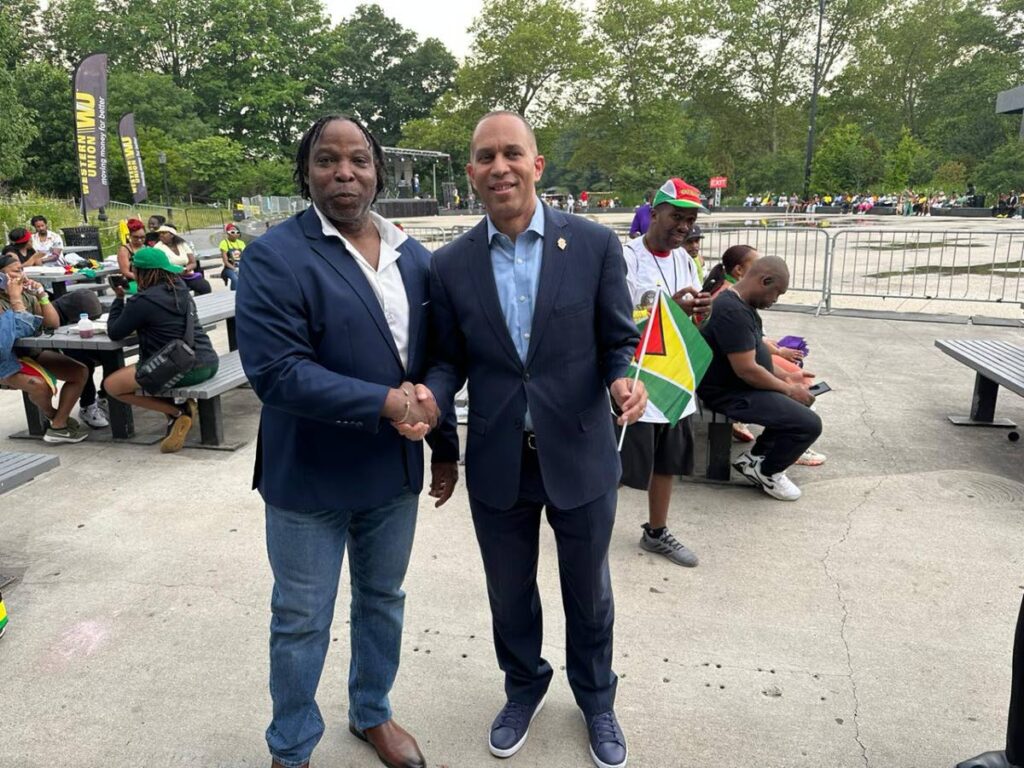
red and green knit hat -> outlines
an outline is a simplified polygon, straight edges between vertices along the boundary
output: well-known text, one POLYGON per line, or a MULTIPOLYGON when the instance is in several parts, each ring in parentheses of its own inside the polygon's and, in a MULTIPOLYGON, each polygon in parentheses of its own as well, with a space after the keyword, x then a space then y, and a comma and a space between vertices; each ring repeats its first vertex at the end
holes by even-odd
POLYGON ((691 208, 703 213, 710 213, 701 203, 699 190, 679 178, 671 178, 662 185, 656 194, 652 203, 652 209, 662 203, 668 203, 679 208, 691 208))

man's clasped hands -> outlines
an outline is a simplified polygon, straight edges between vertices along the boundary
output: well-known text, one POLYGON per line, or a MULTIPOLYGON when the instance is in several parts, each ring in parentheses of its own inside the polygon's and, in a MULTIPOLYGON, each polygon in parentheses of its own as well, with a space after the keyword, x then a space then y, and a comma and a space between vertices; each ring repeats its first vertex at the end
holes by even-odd
POLYGON ((409 440, 421 440, 439 423, 440 411, 432 392, 424 385, 404 381, 398 388, 389 390, 385 403, 382 415, 389 420, 397 431, 409 440))

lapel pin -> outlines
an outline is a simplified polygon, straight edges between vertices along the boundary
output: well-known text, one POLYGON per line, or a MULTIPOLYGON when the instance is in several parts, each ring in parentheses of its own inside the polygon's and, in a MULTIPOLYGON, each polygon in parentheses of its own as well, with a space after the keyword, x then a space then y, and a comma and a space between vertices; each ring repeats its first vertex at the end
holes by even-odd
POLYGON ((567 243, 565 239, 560 237, 557 241, 557 247, 561 250, 565 250, 567 243))

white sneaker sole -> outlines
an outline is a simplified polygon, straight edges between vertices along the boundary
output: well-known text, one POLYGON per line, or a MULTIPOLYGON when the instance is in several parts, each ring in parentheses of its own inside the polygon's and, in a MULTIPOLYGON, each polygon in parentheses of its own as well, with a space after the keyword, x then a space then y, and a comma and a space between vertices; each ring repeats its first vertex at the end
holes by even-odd
POLYGON ((626 754, 622 762, 614 764, 605 763, 598 758, 594 751, 592 746, 589 745, 589 726, 586 720, 586 716, 581 710, 581 714, 583 717, 585 726, 588 730, 588 748, 592 761, 597 768, 623 768, 626 766, 628 759, 628 745, 626 748, 626 754))
POLYGON ((64 437, 52 436, 47 433, 43 437, 44 442, 56 444, 61 443, 76 444, 85 440, 89 436, 86 434, 82 434, 78 437, 64 437))
POLYGON ((499 758, 507 758, 512 756, 521 750, 527 740, 529 732, 529 727, 542 710, 546 700, 546 694, 539 703, 529 721, 528 726, 521 739, 511 747, 507 749, 500 749, 496 747, 488 739, 488 748, 492 755, 499 758))

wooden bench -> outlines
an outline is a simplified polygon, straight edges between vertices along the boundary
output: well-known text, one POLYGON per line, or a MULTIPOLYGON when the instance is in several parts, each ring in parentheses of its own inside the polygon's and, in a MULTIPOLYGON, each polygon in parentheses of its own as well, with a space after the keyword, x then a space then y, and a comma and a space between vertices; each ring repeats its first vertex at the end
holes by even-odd
MULTIPOLYGON (((970 414, 966 416, 949 416, 950 421, 957 425, 988 426, 1014 429, 1017 425, 1009 419, 995 419, 995 409, 999 387, 1002 386, 1024 397, 1024 347, 999 340, 973 339, 936 340, 935 344, 941 351, 975 371, 976 376, 970 414)), ((1019 432, 1010 432, 1011 441, 1019 438, 1019 432)))
POLYGON ((242 367, 238 350, 220 356, 218 371, 211 379, 192 386, 175 388, 161 392, 159 396, 183 399, 195 399, 198 403, 201 445, 212 447, 225 447, 220 395, 248 383, 242 367))
POLYGON ((8 452, 0 452, 0 495, 28 482, 37 476, 57 467, 61 463, 58 455, 8 452))

